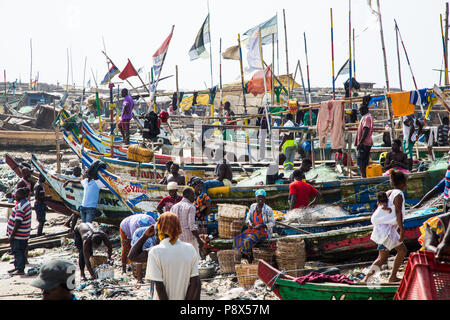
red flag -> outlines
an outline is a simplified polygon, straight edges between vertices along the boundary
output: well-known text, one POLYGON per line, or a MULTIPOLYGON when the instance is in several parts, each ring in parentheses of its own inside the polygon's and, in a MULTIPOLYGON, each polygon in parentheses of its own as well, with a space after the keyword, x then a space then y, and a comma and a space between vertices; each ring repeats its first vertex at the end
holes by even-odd
POLYGON ((130 60, 128 60, 128 64, 126 66, 119 75, 119 78, 123 80, 127 79, 128 78, 133 76, 137 76, 138 75, 130 60))
MULTIPOLYGON (((264 79, 264 75, 262 70, 257 72, 256 72, 248 84, 248 93, 250 93, 256 96, 259 94, 264 94, 265 92, 264 79)), ((272 75, 271 66, 270 66, 265 69, 266 79, 267 91, 269 91, 273 88, 271 87, 272 81, 272 75)))

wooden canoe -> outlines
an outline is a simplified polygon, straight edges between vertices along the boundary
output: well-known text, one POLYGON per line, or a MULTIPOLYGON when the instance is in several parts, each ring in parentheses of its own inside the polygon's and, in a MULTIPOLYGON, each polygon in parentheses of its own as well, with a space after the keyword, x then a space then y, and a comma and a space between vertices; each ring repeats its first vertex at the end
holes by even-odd
MULTIPOLYGON (((47 181, 44 183, 45 195, 50 197, 52 199, 45 201, 46 205, 50 208, 59 213, 67 215, 71 215, 71 211, 65 204, 63 200, 54 190, 47 181)), ((5 154, 5 162, 17 176, 21 178, 23 177, 21 168, 15 159, 9 154, 5 154)), ((34 172, 32 175, 32 179, 34 184, 36 183, 39 177, 38 173, 34 172)))
POLYGON ((392 300, 398 288, 398 284, 379 284, 375 285, 357 284, 321 283, 308 283, 300 284, 296 282, 294 277, 288 275, 284 275, 281 271, 274 268, 263 260, 259 260, 258 265, 258 276, 263 282, 267 284, 268 288, 282 300, 392 300))
MULTIPOLYGON (((373 228, 372 224, 364 227, 348 228, 317 233, 293 235, 282 237, 274 237, 266 242, 271 244, 282 238, 296 240, 305 242, 306 257, 308 261, 317 260, 335 262, 343 261, 364 255, 370 255, 377 252, 377 244, 373 242, 370 238, 373 228)), ((405 229, 404 236, 404 242, 409 250, 418 250, 420 246, 417 240, 420 236, 420 228, 426 220, 442 213, 437 210, 432 211, 420 210, 405 216, 404 225, 405 229)), ((218 249, 232 249, 233 239, 215 239, 209 244, 218 249)))
MULTIPOLYGON (((23 149, 44 150, 48 150, 56 147, 56 133, 51 131, 14 131, 0 130, 0 144, 3 149, 23 149)), ((64 149, 68 146, 63 145, 64 149)))

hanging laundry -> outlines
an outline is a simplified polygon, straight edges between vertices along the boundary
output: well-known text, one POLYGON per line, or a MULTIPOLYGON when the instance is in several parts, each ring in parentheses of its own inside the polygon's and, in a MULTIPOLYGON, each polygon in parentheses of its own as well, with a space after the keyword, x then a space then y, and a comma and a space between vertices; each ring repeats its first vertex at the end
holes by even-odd
POLYGON ((317 130, 319 134, 319 148, 325 148, 328 134, 331 130, 331 145, 332 149, 343 149, 343 132, 344 118, 343 120, 344 105, 342 101, 336 100, 329 100, 321 103, 317 119, 317 130))
MULTIPOLYGON (((383 96, 379 96, 381 97, 372 97, 369 102, 368 104, 369 108, 373 103, 375 108, 379 107, 378 106, 378 103, 385 100, 385 97, 383 96)), ((391 102, 389 98, 388 97, 388 101, 391 102)))
POLYGON ((415 113, 415 105, 410 103, 410 92, 400 92, 398 93, 388 93, 387 96, 391 99, 392 103, 393 115, 395 117, 407 116, 415 113))
POLYGON ((420 106, 424 105, 428 103, 428 89, 422 89, 418 90, 414 90, 410 92, 410 104, 417 105, 415 106, 420 106))

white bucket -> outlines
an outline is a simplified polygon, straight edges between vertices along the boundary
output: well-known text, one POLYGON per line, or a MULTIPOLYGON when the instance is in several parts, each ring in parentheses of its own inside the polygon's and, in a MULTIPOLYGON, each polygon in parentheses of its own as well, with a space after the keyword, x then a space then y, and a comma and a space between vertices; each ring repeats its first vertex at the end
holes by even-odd
POLYGON ((103 265, 96 268, 96 270, 98 279, 101 279, 114 278, 114 268, 111 266, 107 265, 103 265))

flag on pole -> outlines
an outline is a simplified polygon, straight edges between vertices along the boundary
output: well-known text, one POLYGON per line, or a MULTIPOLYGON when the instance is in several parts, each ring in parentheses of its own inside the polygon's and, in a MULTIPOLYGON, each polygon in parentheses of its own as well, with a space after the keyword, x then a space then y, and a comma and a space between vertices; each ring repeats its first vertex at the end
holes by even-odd
POLYGON ((162 67, 163 62, 169 46, 173 33, 173 28, 170 34, 166 39, 158 50, 154 53, 153 58, 153 67, 152 67, 154 74, 153 74, 156 79, 159 77, 162 67))
POLYGON ((239 47, 238 45, 230 47, 229 48, 225 50, 226 51, 222 53, 223 58, 229 60, 240 60, 239 47))
MULTIPOLYGON (((265 93, 265 89, 264 78, 263 70, 260 70, 254 74, 252 78, 248 83, 248 93, 250 93, 256 96, 259 94, 263 94, 265 93)), ((268 67, 264 71, 266 79, 267 91, 271 91, 272 89, 272 65, 268 67)))
POLYGON ((378 19, 380 15, 380 14, 377 10, 373 9, 372 4, 372 0, 367 0, 367 3, 370 8, 372 14, 376 16, 378 19))
POLYGON ((196 37, 195 42, 189 52, 190 59, 191 61, 195 60, 199 58, 207 58, 210 56, 205 48, 205 45, 210 42, 209 15, 210 14, 208 14, 203 24, 196 37))
POLYGON ((119 72, 118 68, 113 64, 112 65, 108 72, 105 76, 101 83, 99 84, 104 85, 105 85, 109 83, 115 75, 117 75, 119 72))
POLYGON ((261 61, 262 61, 260 52, 259 43, 259 30, 256 30, 250 37, 249 39, 247 56, 248 66, 245 71, 248 73, 253 71, 256 70, 262 70, 261 61))
POLYGON ((128 78, 133 76, 137 76, 138 75, 134 67, 129 59, 128 58, 128 62, 126 66, 119 75, 119 78, 123 80, 127 79, 128 78))
POLYGON ((350 68, 349 70, 350 67, 349 60, 348 58, 347 61, 345 63, 340 69, 337 74, 335 78, 335 82, 337 78, 341 75, 348 75, 350 71, 349 72, 350 68))
POLYGON ((261 43, 262 45, 271 44, 272 42, 272 33, 277 40, 278 38, 278 34, 277 15, 275 15, 275 16, 266 21, 251 29, 247 31, 242 35, 247 36, 249 37, 244 40, 243 39, 243 44, 246 44, 248 40, 249 41, 251 36, 257 31, 261 28, 261 43))

